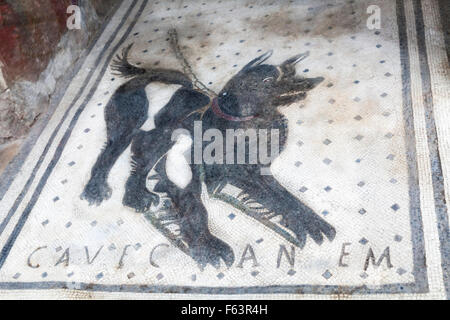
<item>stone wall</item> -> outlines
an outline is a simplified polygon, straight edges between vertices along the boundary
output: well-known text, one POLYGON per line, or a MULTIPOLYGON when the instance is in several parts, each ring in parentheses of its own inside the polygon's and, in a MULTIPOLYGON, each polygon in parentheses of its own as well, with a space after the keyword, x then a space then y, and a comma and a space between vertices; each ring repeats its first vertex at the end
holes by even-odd
POLYGON ((122 0, 0 0, 0 158, 3 163, 13 155, 12 149, 16 150, 20 140, 26 136, 31 128, 48 109, 52 96, 67 73, 79 59, 90 44, 103 23, 110 13, 112 8, 122 0), (68 16, 67 7, 72 4, 80 6, 82 17, 80 30, 68 30, 66 23, 68 16), (3 152, 9 154, 6 160, 3 152))

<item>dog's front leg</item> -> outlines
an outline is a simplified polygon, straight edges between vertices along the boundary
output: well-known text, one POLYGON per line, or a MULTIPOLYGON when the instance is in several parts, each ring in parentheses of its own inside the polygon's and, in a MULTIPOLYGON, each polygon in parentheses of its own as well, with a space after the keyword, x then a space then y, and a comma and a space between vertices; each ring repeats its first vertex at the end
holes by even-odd
POLYGON ((271 175, 263 175, 253 172, 253 174, 243 173, 230 178, 228 182, 242 189, 250 198, 255 200, 270 211, 282 216, 282 224, 289 229, 294 232, 302 247, 306 244, 306 239, 308 235, 318 244, 322 244, 325 235, 331 242, 336 234, 334 227, 324 220, 305 204, 294 196, 287 190, 271 175))
POLYGON ((161 182, 159 182, 155 188, 159 191, 166 192, 171 200, 179 222, 178 222, 182 238, 188 245, 190 255, 202 268, 209 264, 216 267, 220 266, 221 258, 229 268, 234 263, 234 254, 230 246, 210 233, 208 225, 208 213, 202 202, 201 195, 202 191, 201 186, 199 165, 191 165, 192 175, 192 179, 186 187, 182 188, 176 185, 169 179, 165 173, 165 167, 157 170, 162 176, 161 182))

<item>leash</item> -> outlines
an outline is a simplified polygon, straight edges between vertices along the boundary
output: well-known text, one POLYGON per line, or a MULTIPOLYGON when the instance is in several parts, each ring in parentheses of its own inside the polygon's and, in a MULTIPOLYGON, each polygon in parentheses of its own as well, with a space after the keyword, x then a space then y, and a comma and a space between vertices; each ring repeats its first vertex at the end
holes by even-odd
POLYGON ((184 55, 180 47, 178 38, 178 34, 176 29, 169 29, 168 34, 169 38, 172 49, 174 52, 177 59, 180 63, 182 67, 184 73, 190 77, 193 84, 195 90, 202 93, 206 95, 210 98, 210 102, 203 107, 193 111, 183 118, 181 121, 183 121, 191 116, 195 114, 200 114, 200 120, 202 120, 203 116, 206 112, 211 106, 214 99, 218 96, 217 93, 207 87, 203 82, 199 80, 195 73, 193 72, 192 68, 187 60, 184 55))
POLYGON ((178 36, 176 29, 169 29, 168 34, 169 38, 172 49, 181 65, 185 74, 191 77, 192 82, 195 89, 210 97, 211 98, 219 96, 217 93, 207 87, 203 82, 199 80, 195 73, 193 72, 192 68, 187 60, 184 55, 179 45, 178 36))
POLYGON ((178 38, 178 34, 175 28, 168 31, 171 47, 174 52, 177 59, 180 63, 182 67, 184 73, 190 77, 193 83, 195 90, 200 92, 206 95, 210 98, 210 102, 206 105, 190 113, 182 119, 184 120, 195 114, 200 114, 200 119, 201 121, 207 110, 211 108, 215 115, 226 120, 236 122, 248 121, 256 117, 253 116, 238 117, 227 114, 222 111, 219 105, 218 100, 218 94, 206 86, 203 82, 198 79, 191 66, 185 57, 180 47, 178 38))

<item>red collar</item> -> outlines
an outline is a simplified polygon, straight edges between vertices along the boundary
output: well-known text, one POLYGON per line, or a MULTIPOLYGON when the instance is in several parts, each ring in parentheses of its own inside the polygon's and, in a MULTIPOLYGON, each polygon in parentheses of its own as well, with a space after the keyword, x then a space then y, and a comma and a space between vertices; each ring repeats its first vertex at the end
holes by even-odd
POLYGON ((215 97, 212 102, 212 110, 218 117, 231 121, 239 122, 251 120, 252 119, 256 117, 254 116, 238 117, 227 114, 222 111, 218 103, 218 99, 219 98, 215 97))

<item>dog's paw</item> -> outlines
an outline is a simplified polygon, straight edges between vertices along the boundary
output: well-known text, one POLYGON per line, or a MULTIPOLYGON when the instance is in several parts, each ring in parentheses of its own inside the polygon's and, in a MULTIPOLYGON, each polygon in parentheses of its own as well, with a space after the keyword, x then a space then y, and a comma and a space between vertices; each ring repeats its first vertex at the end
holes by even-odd
POLYGON ((282 220, 282 224, 289 229, 294 232, 302 248, 305 245, 308 234, 317 244, 321 245, 324 240, 324 235, 330 241, 334 240, 336 235, 336 231, 334 227, 320 217, 315 214, 310 215, 306 216, 304 214, 296 217, 286 217, 282 220))
POLYGON ((160 199, 158 195, 149 191, 146 189, 140 190, 136 192, 130 191, 126 191, 123 200, 123 205, 130 207, 136 210, 136 212, 142 213, 148 211, 152 204, 158 205, 160 199))
POLYGON ((111 196, 112 190, 106 182, 102 181, 90 180, 84 189, 80 197, 83 201, 84 200, 88 201, 89 205, 100 205, 104 200, 108 200, 111 196))
POLYGON ((221 240, 211 235, 206 238, 201 239, 199 242, 191 245, 190 250, 192 258, 199 264, 202 269, 208 264, 210 264, 216 268, 220 268, 220 260, 222 259, 227 267, 231 267, 235 259, 233 251, 230 246, 221 240))

